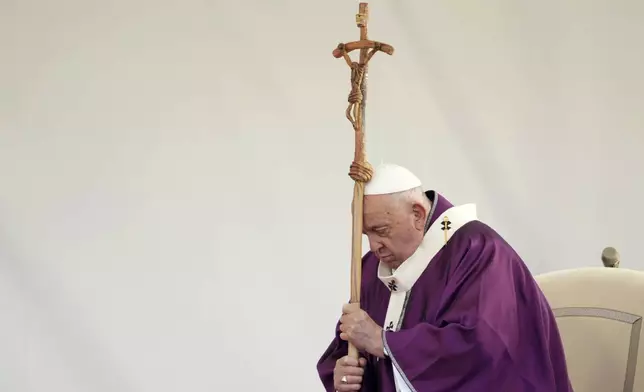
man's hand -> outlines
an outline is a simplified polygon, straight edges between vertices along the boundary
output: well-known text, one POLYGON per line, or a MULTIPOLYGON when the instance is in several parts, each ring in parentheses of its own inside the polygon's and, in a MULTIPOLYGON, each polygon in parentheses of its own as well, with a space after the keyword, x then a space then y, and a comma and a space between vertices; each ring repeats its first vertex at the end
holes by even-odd
POLYGON ((343 315, 340 320, 340 338, 351 343, 359 350, 365 350, 371 354, 384 359, 384 349, 382 339, 382 328, 371 319, 367 313, 360 309, 359 304, 347 304, 343 306, 343 315))
POLYGON ((334 369, 334 387, 337 392, 359 391, 361 387, 366 361, 363 357, 357 360, 346 355, 338 360, 334 369))

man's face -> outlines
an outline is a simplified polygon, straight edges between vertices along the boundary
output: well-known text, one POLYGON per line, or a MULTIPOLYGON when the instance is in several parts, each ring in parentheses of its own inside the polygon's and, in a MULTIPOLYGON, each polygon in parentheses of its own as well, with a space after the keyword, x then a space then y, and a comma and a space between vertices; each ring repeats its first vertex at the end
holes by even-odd
POLYGON ((414 253, 422 241, 424 234, 424 228, 428 212, 422 205, 413 203, 388 195, 372 195, 364 197, 364 232, 368 237, 371 251, 377 255, 380 260, 391 268, 396 268, 414 253))

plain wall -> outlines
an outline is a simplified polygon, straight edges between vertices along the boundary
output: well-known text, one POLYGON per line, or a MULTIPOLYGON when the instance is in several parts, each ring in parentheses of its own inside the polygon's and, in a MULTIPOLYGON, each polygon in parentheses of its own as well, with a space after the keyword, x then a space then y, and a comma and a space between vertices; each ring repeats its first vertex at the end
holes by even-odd
MULTIPOLYGON (((343 302, 348 300, 352 183, 347 174, 353 155, 353 131, 344 116, 349 85, 349 68, 330 54, 339 42, 357 40, 355 1, 254 1, 140 0, 91 1, 0 0, 0 390, 10 392, 322 391, 314 366, 329 342, 343 302)), ((599 264, 601 249, 613 245, 623 254, 622 267, 643 269, 641 238, 644 154, 644 51, 644 2, 635 0, 517 1, 392 1, 371 2, 370 37, 396 46, 395 56, 376 55, 371 62, 367 114, 367 148, 371 163, 394 162, 410 168, 430 187, 457 204, 476 202, 480 218, 494 227, 518 250, 534 273, 599 264)))

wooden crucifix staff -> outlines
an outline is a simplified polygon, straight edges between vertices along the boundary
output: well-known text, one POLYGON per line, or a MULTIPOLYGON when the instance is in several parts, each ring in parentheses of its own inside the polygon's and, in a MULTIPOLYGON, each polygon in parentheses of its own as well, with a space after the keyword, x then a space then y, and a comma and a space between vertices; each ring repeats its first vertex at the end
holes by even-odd
MULTIPOLYGON (((373 169, 366 159, 364 136, 365 132, 365 117, 367 77, 368 63, 375 53, 379 51, 392 55, 394 51, 393 47, 387 44, 369 40, 367 32, 368 14, 368 3, 359 3, 359 13, 356 16, 356 23, 360 30, 360 41, 339 44, 333 52, 335 58, 344 58, 351 70, 351 91, 348 98, 349 105, 346 111, 346 117, 352 124, 355 134, 355 148, 354 159, 350 167, 349 176, 355 181, 352 208, 353 221, 352 226, 351 288, 350 303, 360 303, 360 298, 362 263, 363 205, 365 184, 370 180, 373 174, 373 169), (348 54, 354 50, 360 50, 359 62, 352 61, 348 54)), ((355 346, 349 344, 348 356, 358 359, 359 353, 355 346)))

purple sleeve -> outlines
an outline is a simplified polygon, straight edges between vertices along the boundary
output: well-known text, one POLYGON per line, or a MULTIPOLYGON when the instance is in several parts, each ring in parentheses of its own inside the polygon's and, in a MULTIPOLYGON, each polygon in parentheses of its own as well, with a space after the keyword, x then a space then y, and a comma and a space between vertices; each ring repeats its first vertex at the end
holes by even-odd
MULTIPOLYGON (((340 339, 339 321, 336 325, 334 338, 326 350, 317 363, 317 371, 326 391, 329 392, 335 392, 333 384, 333 373, 335 366, 337 360, 348 354, 348 343, 340 339)), ((368 309, 368 297, 369 291, 366 287, 371 287, 374 277, 373 278, 375 268, 374 265, 377 266, 377 260, 374 259, 370 251, 363 257, 362 264, 363 270, 361 293, 361 305, 363 309, 368 309)), ((363 386, 361 391, 365 392, 373 390, 371 378, 374 372, 368 360, 363 379, 363 386)))
MULTIPOLYGON (((508 256, 499 252, 495 243, 484 238, 474 238, 470 237, 445 249, 450 259, 455 260, 450 268, 448 281, 442 296, 438 320, 434 323, 423 323, 395 332, 383 332, 383 343, 393 364, 413 391, 421 392, 432 391, 477 391, 498 390, 499 384, 489 379, 494 373, 487 371, 489 364, 501 365, 507 358, 506 339, 500 335, 497 326, 489 323, 490 316, 508 320, 503 315, 513 315, 516 303, 513 294, 505 300, 501 299, 513 286, 512 276, 508 276, 508 268, 497 266, 509 264, 508 256)), ((509 324, 503 327, 511 331, 515 326, 509 324)))
MULTIPOLYGON (((335 392, 333 384, 334 369, 337 360, 348 354, 348 344, 339 338, 339 322, 336 328, 336 336, 318 362, 317 367, 318 373, 326 392, 335 392)), ((374 375, 374 370, 369 360, 368 360, 365 369, 361 391, 362 392, 370 392, 374 390, 374 380, 372 379, 374 375)))
POLYGON ((336 334, 333 340, 324 353, 318 362, 317 368, 320 379, 324 386, 326 392, 334 392, 335 390, 333 384, 334 369, 337 360, 346 355, 348 351, 348 344, 339 338, 339 322, 336 327, 336 334))
POLYGON ((412 385, 415 391, 421 392, 428 391, 446 391, 459 390, 459 386, 469 374, 476 374, 482 363, 494 360, 492 356, 484 350, 477 340, 475 328, 455 323, 439 328, 424 322, 410 329, 394 332, 385 332, 383 340, 392 362, 408 385, 412 385), (429 390, 426 386, 431 386, 429 390))

